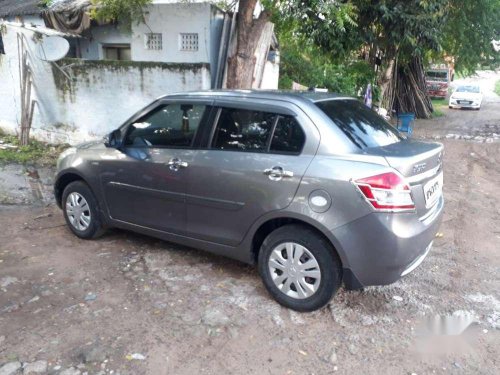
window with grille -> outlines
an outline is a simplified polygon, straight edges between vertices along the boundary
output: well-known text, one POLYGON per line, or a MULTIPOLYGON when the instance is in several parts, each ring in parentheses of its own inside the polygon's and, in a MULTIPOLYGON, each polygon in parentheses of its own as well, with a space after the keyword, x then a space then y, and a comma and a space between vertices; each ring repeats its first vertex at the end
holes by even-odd
POLYGON ((145 48, 148 50, 162 50, 162 34, 160 33, 148 33, 146 34, 145 35, 145 48))
POLYGON ((198 51, 198 45, 199 47, 198 38, 198 33, 181 33, 180 36, 180 50, 183 51, 198 51))

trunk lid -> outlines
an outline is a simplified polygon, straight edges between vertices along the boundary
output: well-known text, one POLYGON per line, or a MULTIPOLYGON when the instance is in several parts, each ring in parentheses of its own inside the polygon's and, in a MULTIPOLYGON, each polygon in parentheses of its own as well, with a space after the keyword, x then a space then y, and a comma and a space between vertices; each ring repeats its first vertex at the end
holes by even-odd
POLYGON ((400 142, 394 143, 386 146, 370 148, 364 150, 367 154, 381 156, 387 160, 388 164, 399 172, 413 184, 432 176, 438 173, 441 168, 442 161, 443 145, 439 143, 417 141, 411 140, 405 140, 400 142))
MULTIPOLYGON (((380 156, 384 157, 389 165, 403 175, 409 183, 418 213, 422 221, 427 220, 437 208, 442 200, 431 201, 426 195, 434 183, 442 172, 443 144, 432 142, 424 142, 407 139, 386 146, 369 148, 364 150, 367 154, 380 156)), ((442 179, 440 183, 442 186, 442 179)))

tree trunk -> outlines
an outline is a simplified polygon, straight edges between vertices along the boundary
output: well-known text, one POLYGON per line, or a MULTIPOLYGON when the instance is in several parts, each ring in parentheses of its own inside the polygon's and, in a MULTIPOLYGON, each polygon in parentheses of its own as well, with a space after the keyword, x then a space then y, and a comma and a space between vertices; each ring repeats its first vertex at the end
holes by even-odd
POLYGON ((417 118, 427 118, 431 117, 433 110, 432 103, 427 94, 426 89, 425 74, 423 64, 420 57, 413 57, 408 64, 402 65, 398 60, 397 53, 390 54, 396 51, 391 51, 387 54, 387 59, 391 56, 385 68, 381 73, 378 82, 380 89, 380 106, 390 111, 394 110, 399 113, 414 113, 417 118))
POLYGON ((396 61, 396 57, 392 57, 388 63, 386 67, 382 72, 380 79, 379 77, 380 99, 380 106, 390 111, 392 109, 394 94, 393 96, 396 68, 397 63, 396 61))
POLYGON ((396 89, 394 92, 394 108, 400 113, 409 112, 414 113, 417 118, 431 118, 433 110, 432 103, 426 92, 425 72, 421 58, 417 57, 414 57, 407 66, 399 66, 396 84, 396 89))
POLYGON ((258 18, 254 19, 253 14, 258 1, 256 0, 239 0, 239 10, 236 21, 236 45, 234 49, 234 53, 228 57, 228 67, 226 87, 232 89, 251 89, 253 84, 256 60, 255 53, 257 49, 261 35, 266 26, 269 21, 269 12, 263 11, 258 18))

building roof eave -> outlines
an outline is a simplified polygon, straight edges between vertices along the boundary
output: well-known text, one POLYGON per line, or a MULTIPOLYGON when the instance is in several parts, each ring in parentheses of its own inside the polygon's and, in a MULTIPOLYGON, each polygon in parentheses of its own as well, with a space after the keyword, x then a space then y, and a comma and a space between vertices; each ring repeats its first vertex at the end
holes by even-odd
POLYGON ((28 25, 16 22, 2 22, 5 26, 19 28, 47 36, 57 36, 75 38, 80 38, 81 36, 74 34, 69 33, 61 32, 57 30, 49 28, 42 26, 38 26, 28 25))

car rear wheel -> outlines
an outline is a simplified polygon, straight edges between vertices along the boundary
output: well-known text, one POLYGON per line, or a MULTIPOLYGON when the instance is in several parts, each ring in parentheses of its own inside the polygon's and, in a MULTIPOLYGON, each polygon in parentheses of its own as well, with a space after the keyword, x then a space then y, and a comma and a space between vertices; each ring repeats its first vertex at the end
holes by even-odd
POLYGON ((326 305, 341 285, 342 275, 341 263, 335 251, 329 242, 313 230, 301 225, 291 224, 279 228, 268 235, 261 247, 258 260, 259 272, 268 291, 280 304, 297 311, 313 311, 326 305))
POLYGON ((62 206, 66 222, 73 233, 77 236, 84 239, 96 238, 103 233, 103 228, 100 219, 97 201, 87 184, 82 181, 76 181, 69 184, 64 190, 62 200, 62 206))

